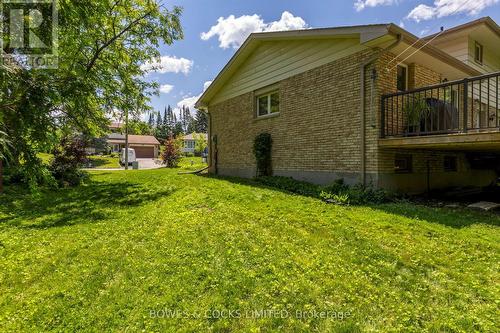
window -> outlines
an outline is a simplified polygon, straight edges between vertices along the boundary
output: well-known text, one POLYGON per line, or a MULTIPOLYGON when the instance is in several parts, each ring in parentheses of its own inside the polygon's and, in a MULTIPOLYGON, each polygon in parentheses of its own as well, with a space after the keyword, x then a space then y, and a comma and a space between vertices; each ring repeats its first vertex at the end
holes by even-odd
POLYGON ((453 156, 445 156, 444 159, 444 171, 447 172, 456 172, 457 170, 457 157, 453 156))
POLYGON ((408 69, 406 65, 398 65, 397 68, 397 90, 400 91, 406 91, 408 86, 408 69))
POLYGON ((482 64, 483 62, 483 47, 480 43, 476 42, 475 41, 474 58, 476 63, 482 64))
POLYGON ((279 113, 279 93, 280 92, 276 91, 271 93, 257 97, 257 116, 259 117, 279 113))
POLYGON ((397 154, 395 158, 395 172, 398 173, 411 173, 412 171, 412 155, 407 155, 397 154))

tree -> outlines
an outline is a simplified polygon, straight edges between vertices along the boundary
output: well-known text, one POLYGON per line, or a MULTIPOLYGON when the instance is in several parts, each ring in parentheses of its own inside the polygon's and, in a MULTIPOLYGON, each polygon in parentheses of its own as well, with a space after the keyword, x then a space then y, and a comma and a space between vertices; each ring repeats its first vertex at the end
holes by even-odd
POLYGON ((136 135, 151 135, 153 132, 153 130, 149 124, 139 119, 133 119, 129 121, 129 134, 136 135))
POLYGON ((196 133, 195 135, 194 133, 195 147, 195 152, 197 155, 201 155, 207 147, 208 143, 206 137, 206 135, 201 133, 196 133))
POLYGON ((156 125, 155 123, 156 128, 161 128, 161 127, 163 124, 160 112, 159 110, 157 113, 156 121, 156 125))
POLYGON ((185 134, 183 129, 182 124, 181 122, 176 122, 174 127, 173 130, 173 136, 177 138, 183 134, 185 134))
MULTIPOLYGON (((76 131, 91 135, 102 135, 106 130, 108 118, 115 116, 118 110, 136 115, 148 110, 149 97, 158 90, 158 85, 144 80, 146 69, 155 69, 153 59, 158 60, 160 42, 169 45, 183 37, 180 21, 181 8, 175 7, 169 10, 158 0, 132 0, 128 1, 112 0, 86 1, 58 0, 59 18, 58 69, 38 69, 7 61, 0 68, 0 109, 8 138, 15 143, 9 165, 22 171, 32 183, 45 174, 46 168, 37 156, 38 152, 47 149, 57 138, 55 133, 76 131)), ((0 17, 6 27, 8 17, 0 17)), ((43 35, 51 34, 42 27, 43 35)))
POLYGON ((168 112, 167 107, 165 107, 163 119, 162 126, 167 127, 168 127, 169 120, 168 119, 168 112))
POLYGON ((170 105, 168 105, 167 110, 167 121, 166 126, 167 124, 167 130, 168 136, 173 135, 173 130, 175 126, 175 120, 173 111, 170 105))
POLYGON ((194 131, 198 133, 207 133, 208 131, 208 114, 200 110, 196 110, 196 112, 194 120, 194 126, 195 130, 194 131))
POLYGON ((180 159, 181 155, 181 151, 180 147, 179 142, 174 139, 171 135, 165 142, 165 147, 162 153, 161 157, 163 164, 167 166, 169 168, 173 168, 177 167, 179 159, 180 159))
POLYGON ((148 124, 150 128, 153 128, 155 123, 155 120, 152 112, 150 112, 149 115, 148 124))
POLYGON ((8 154, 11 143, 7 138, 6 133, 0 130, 0 193, 4 192, 3 191, 3 163, 6 159, 9 153, 8 154))
POLYGON ((65 136, 62 139, 60 144, 53 152, 54 157, 49 168, 54 178, 60 186, 72 185, 71 186, 79 185, 86 174, 79 169, 87 160, 85 150, 85 144, 82 138, 65 136))

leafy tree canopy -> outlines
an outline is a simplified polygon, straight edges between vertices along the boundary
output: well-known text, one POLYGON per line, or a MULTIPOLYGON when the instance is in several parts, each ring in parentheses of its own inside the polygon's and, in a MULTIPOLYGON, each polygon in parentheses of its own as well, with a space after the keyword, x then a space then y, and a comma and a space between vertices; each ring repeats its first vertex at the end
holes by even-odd
POLYGON ((157 84, 144 81, 145 73, 141 65, 160 56, 158 49, 161 43, 170 44, 183 37, 180 21, 181 7, 166 8, 159 0, 101 0, 97 1, 75 0, 59 0, 59 38, 58 42, 59 64, 57 69, 32 69, 17 64, 14 54, 11 62, 6 62, 0 68, 0 109, 2 128, 12 142, 16 143, 12 150, 12 165, 23 163, 23 170, 29 173, 41 173, 43 167, 36 154, 59 141, 55 133, 77 131, 87 134, 98 135, 104 132, 110 116, 117 116, 118 110, 136 115, 148 109, 149 96, 158 90, 157 84))

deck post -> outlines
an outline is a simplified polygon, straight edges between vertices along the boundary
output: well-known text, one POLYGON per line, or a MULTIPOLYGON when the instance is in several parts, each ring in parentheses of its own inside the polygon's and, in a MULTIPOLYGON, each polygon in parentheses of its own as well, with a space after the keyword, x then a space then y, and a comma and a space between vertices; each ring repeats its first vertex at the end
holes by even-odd
POLYGON ((468 119, 468 80, 466 77, 463 81, 464 88, 463 89, 463 132, 466 133, 468 129, 467 123, 468 119))

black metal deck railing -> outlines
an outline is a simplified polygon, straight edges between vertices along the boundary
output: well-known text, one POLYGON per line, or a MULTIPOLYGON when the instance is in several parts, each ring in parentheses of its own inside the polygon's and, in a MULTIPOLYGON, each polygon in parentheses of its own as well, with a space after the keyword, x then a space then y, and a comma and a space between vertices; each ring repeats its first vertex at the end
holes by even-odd
POLYGON ((499 83, 500 72, 480 76, 407 91, 383 95, 381 102, 381 137, 394 137, 417 136, 457 133, 464 133, 470 131, 500 130, 500 88, 499 83))

